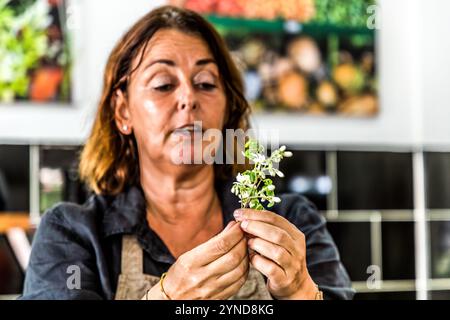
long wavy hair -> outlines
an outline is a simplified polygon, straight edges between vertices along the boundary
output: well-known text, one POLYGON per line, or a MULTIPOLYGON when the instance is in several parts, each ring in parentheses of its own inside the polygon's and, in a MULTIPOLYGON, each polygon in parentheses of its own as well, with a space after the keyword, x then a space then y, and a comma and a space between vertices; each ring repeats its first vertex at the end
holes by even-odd
MULTIPOLYGON (((128 30, 118 42, 110 54, 104 73, 103 88, 92 130, 90 135, 80 155, 80 177, 95 193, 113 195, 118 194, 131 185, 139 185, 139 158, 136 141, 134 135, 124 135, 118 129, 115 122, 115 103, 113 98, 115 91, 119 89, 126 92, 129 78, 142 62, 144 53, 148 42, 159 29, 174 29, 202 38, 209 47, 210 51, 217 63, 221 79, 224 86, 227 104, 223 132, 227 129, 241 130, 248 130, 250 107, 244 96, 244 87, 240 73, 231 56, 224 41, 211 24, 198 14, 192 11, 172 6, 164 6, 151 11, 143 17, 128 30), (139 59, 136 67, 132 69, 134 59, 139 59)), ((241 168, 236 164, 215 164, 215 180, 227 178, 241 168)), ((223 150, 225 157, 228 156, 225 146, 223 150)), ((227 144, 224 140, 223 147, 227 144)))

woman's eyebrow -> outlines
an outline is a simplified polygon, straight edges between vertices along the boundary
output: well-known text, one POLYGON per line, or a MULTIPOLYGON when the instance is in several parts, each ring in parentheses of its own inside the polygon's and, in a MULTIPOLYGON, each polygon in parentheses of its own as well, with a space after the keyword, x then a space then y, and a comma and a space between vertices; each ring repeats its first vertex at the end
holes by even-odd
POLYGON ((217 63, 214 59, 208 58, 204 59, 201 59, 196 62, 196 65, 199 66, 205 65, 210 63, 217 64, 217 63))
MULTIPOLYGON (((169 66, 176 66, 176 64, 173 60, 165 59, 158 59, 153 61, 152 61, 148 64, 145 66, 144 70, 148 69, 150 67, 155 64, 159 63, 168 65, 169 66)), ((204 59, 199 59, 196 63, 197 66, 202 66, 210 63, 217 64, 215 60, 211 58, 206 58, 204 59)))
POLYGON ((176 65, 174 61, 167 59, 160 59, 152 61, 145 66, 144 70, 147 69, 153 65, 158 63, 165 64, 170 66, 174 66, 176 65))

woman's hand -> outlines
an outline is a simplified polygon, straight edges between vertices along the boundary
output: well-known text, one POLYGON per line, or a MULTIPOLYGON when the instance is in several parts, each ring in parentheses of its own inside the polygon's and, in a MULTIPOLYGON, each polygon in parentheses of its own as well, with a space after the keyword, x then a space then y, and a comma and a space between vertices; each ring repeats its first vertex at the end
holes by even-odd
MULTIPOLYGON (((238 223, 233 221, 219 234, 208 241, 193 249, 181 255, 169 270, 163 284, 165 292, 172 299, 227 299, 238 292, 247 279, 249 263, 248 258, 247 241, 238 223)), ((163 297, 159 291, 159 284, 150 289, 149 295, 149 299, 160 299, 163 297)))
POLYGON ((252 237, 248 241, 248 247, 257 253, 251 255, 250 261, 253 266, 268 278, 268 288, 273 297, 280 299, 315 299, 317 288, 310 276, 307 269, 306 260, 306 246, 304 234, 296 227, 287 220, 279 215, 269 211, 259 211, 248 209, 239 209, 234 212, 235 219, 241 222, 241 228, 252 237))

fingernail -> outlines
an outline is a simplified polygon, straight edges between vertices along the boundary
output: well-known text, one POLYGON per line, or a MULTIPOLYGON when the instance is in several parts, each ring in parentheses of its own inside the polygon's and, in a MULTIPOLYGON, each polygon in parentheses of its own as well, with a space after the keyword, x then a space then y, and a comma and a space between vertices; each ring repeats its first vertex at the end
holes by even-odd
POLYGON ((242 212, 239 210, 235 210, 233 214, 233 216, 237 219, 241 218, 242 216, 242 212))
POLYGON ((248 225, 249 221, 248 220, 244 220, 243 222, 242 220, 241 227, 244 229, 246 229, 248 225))
POLYGON ((224 230, 228 230, 230 228, 237 222, 234 221, 230 221, 227 225, 224 230))

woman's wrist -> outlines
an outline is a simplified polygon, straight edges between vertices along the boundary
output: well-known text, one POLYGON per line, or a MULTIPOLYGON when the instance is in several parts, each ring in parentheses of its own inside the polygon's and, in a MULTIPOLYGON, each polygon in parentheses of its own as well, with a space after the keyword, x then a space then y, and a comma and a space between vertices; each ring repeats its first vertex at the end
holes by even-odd
POLYGON ((312 279, 309 274, 308 274, 306 279, 303 281, 301 286, 299 290, 288 298, 286 299, 295 300, 317 300, 318 295, 320 295, 320 291, 318 287, 312 279))
POLYGON ((159 282, 149 290, 146 293, 142 298, 141 300, 167 300, 167 299, 163 294, 160 289, 160 285, 159 282))

